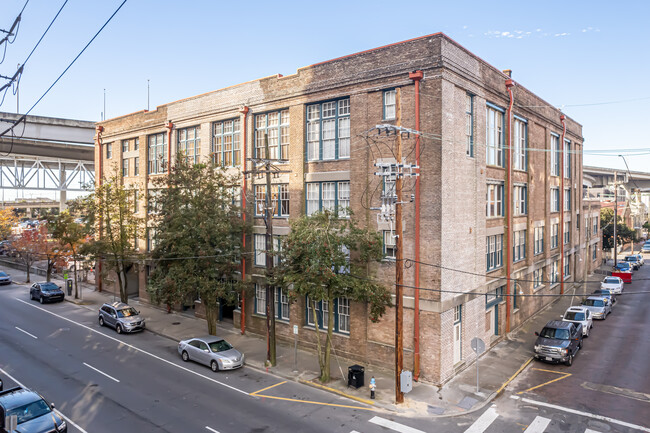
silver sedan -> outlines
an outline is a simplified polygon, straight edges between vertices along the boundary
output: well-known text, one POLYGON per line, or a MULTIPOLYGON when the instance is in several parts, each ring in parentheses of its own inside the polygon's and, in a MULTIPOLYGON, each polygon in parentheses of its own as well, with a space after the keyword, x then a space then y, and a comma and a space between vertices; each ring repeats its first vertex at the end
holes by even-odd
POLYGON ((178 351, 182 358, 186 362, 191 360, 208 366, 215 372, 222 370, 229 370, 238 368, 244 366, 244 355, 222 338, 214 336, 208 336, 204 337, 187 339, 179 342, 178 351))
POLYGON ((600 288, 603 289, 610 290, 614 294, 621 294, 623 290, 624 282, 620 277, 613 277, 609 276, 604 278, 601 284, 600 288))
POLYGON ((611 313, 611 305, 607 298, 600 296, 590 296, 583 302, 582 306, 588 309, 594 319, 599 319, 606 320, 607 315, 611 313))

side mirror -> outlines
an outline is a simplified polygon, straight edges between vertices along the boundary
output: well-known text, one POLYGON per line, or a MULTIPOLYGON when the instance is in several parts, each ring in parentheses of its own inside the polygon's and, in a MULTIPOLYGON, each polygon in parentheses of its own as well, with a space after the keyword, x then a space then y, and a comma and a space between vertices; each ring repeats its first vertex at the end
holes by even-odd
POLYGON ((208 349, 204 349, 204 352, 209 353, 209 350, 208 349))
POLYGON ((50 405, 52 409, 55 409, 55 405, 56 404, 52 403, 50 405))
POLYGON ((533 333, 537 336, 539 336, 539 333, 536 331, 533 333))

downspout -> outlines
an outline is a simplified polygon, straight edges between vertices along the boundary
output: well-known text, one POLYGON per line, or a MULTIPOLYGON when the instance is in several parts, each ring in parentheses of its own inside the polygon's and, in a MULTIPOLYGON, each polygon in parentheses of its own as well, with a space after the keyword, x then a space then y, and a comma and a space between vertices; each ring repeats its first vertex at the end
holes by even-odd
POLYGON ((172 131, 174 124, 170 121, 169 121, 166 126, 167 130, 168 152, 168 174, 172 173, 171 172, 172 162, 172 147, 171 143, 172 131))
MULTIPOLYGON (((102 146, 101 135, 104 130, 104 126, 96 126, 96 131, 95 140, 96 148, 99 149, 98 178, 98 185, 101 186, 103 182, 103 150, 102 146)), ((103 287, 101 275, 102 267, 102 262, 99 258, 97 265, 97 276, 96 274, 97 290, 98 292, 102 292, 103 287)), ((102 226, 102 216, 100 213, 99 220, 99 235, 101 238, 102 226)))
POLYGON ((566 133, 566 124, 564 121, 565 117, 564 114, 560 114, 560 122, 562 122, 562 138, 560 141, 560 150, 561 148, 560 158, 560 227, 558 227, 558 237, 561 229, 562 233, 562 242, 560 242, 560 295, 564 295, 564 136, 566 133))
POLYGON ((507 237, 506 254, 506 333, 510 333, 511 317, 511 291, 512 253, 512 223, 513 225, 512 208, 513 201, 512 192, 512 137, 512 108, 514 103, 512 89, 514 82, 510 77, 505 83, 509 96, 510 101, 507 112, 507 160, 506 167, 507 189, 507 200, 506 233, 507 237))
POLYGON ((417 132, 415 136, 415 155, 418 174, 415 179, 415 226, 414 235, 415 239, 414 250, 415 248, 414 257, 415 261, 414 272, 414 376, 414 380, 418 381, 420 373, 420 348, 419 301, 420 271, 420 169, 420 81, 423 77, 423 71, 417 70, 408 74, 409 78, 414 81, 415 89, 415 128, 417 132))
MULTIPOLYGON (((244 173, 246 170, 247 146, 247 115, 249 111, 249 107, 245 106, 239 109, 243 116, 243 122, 242 126, 243 130, 242 145, 242 160, 241 164, 244 173)), ((246 219, 246 199, 247 181, 245 173, 242 177, 242 217, 245 225, 246 219)), ((241 295, 240 318, 240 327, 242 336, 245 332, 245 292, 241 295)), ((245 254, 242 254, 242 264, 241 268, 242 282, 245 283, 246 277, 246 263, 245 254)), ((242 237, 242 251, 246 253, 246 234, 244 230, 242 237)))

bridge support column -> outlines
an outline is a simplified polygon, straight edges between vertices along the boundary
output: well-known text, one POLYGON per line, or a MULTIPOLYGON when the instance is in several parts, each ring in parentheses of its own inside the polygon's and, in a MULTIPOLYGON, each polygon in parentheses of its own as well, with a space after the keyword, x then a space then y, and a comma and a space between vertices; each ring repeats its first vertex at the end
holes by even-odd
POLYGON ((60 191, 59 208, 60 213, 61 212, 68 208, 67 207, 66 200, 67 202, 67 192, 65 188, 66 180, 66 174, 65 167, 64 164, 61 168, 60 173, 60 183, 61 187, 60 191))

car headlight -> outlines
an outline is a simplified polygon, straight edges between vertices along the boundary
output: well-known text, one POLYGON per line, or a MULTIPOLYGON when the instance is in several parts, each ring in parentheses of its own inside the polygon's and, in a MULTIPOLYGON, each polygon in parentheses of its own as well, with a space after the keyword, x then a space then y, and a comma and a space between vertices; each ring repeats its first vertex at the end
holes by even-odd
POLYGON ((57 431, 64 431, 67 427, 67 425, 65 421, 63 420, 57 427, 57 431))
POLYGON ((534 348, 535 352, 538 352, 540 350, 540 346, 539 345, 535 345, 534 348))

